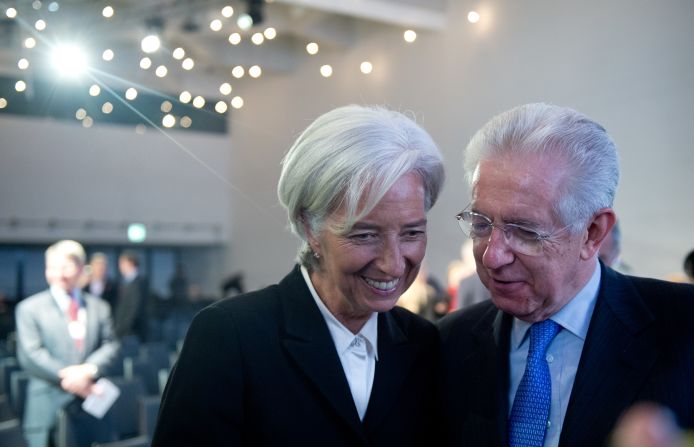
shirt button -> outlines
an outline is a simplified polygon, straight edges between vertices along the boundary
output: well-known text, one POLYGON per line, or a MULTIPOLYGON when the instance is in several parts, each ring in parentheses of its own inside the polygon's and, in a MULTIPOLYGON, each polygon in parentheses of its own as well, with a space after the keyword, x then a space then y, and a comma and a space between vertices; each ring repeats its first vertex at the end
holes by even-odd
POLYGON ((547 423, 547 428, 548 430, 551 426, 551 421, 548 420, 547 423))
POLYGON ((550 354, 549 353, 546 357, 546 361, 549 363, 552 363, 554 359, 554 357, 550 354))

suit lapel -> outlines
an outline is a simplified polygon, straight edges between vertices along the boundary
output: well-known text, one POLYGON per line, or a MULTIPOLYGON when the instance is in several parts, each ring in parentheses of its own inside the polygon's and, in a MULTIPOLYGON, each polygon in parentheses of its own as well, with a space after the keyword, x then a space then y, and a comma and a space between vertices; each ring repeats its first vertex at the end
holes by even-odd
POLYGON ((364 420, 365 425, 371 429, 378 426, 386 415, 391 411, 394 404, 397 400, 397 396, 401 391, 407 376, 403 371, 409 371, 417 355, 417 350, 413 345, 414 343, 407 338, 390 313, 386 312, 378 315, 378 350, 379 360, 377 361, 373 386, 364 420))
POLYGON ((561 447, 589 445, 590 441, 585 437, 598 434, 600 440, 606 436, 623 409, 629 405, 640 388, 657 357, 655 334, 650 330, 654 318, 641 299, 638 293, 628 281, 612 270, 602 267, 601 286, 582 353, 562 429, 560 443, 561 447))
POLYGON ((324 319, 315 303, 298 267, 280 283, 283 318, 286 331, 282 341, 284 347, 297 366, 315 386, 320 393, 329 403, 340 417, 366 442, 363 427, 359 419, 345 375, 333 341, 324 319))

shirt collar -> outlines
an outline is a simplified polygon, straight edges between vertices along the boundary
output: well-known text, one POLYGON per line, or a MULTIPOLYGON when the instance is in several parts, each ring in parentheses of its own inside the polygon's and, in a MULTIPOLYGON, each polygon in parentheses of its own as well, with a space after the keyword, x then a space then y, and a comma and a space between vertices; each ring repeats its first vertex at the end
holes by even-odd
POLYGON ((356 336, 339 321, 330 311, 318 295, 312 283, 307 269, 303 266, 300 266, 301 272, 304 279, 318 308, 327 324, 337 350, 340 355, 350 348, 352 343, 357 336, 361 336, 366 342, 368 354, 373 353, 374 357, 378 360, 377 339, 378 331, 377 327, 378 319, 378 313, 373 312, 370 317, 360 331, 356 336))
MULTIPOLYGON (((585 340, 592 315, 597 299, 600 284, 601 274, 600 265, 596 261, 594 272, 589 280, 573 299, 570 300, 560 311, 553 315, 550 319, 561 325, 562 328, 570 332, 582 340, 585 340)), ((514 317, 511 342, 513 347, 518 348, 524 341, 531 323, 515 318, 514 317)))
MULTIPOLYGON (((68 292, 61 288, 56 286, 50 286, 50 293, 54 298, 61 310, 66 311, 69 306, 72 299, 68 292)), ((81 304, 81 293, 78 287, 72 290, 72 296, 77 297, 77 298, 81 304)))

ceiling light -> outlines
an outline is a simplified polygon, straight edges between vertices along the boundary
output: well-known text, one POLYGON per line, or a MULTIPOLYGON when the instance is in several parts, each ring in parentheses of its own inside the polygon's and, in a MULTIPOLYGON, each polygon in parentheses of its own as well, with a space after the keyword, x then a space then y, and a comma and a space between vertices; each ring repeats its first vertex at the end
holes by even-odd
POLYGON ((182 58, 185 57, 185 51, 183 48, 179 47, 175 49, 174 50, 172 54, 173 58, 174 58, 178 60, 184 59, 182 58))
POLYGON ((196 96, 193 100, 193 106, 197 108, 202 108, 205 104, 205 99, 201 96, 196 96))
POLYGON ((176 120, 174 116, 170 114, 168 114, 163 117, 162 121, 162 125, 167 128, 171 128, 175 126, 176 120))
POLYGON ((152 63, 151 59, 147 57, 143 57, 140 61, 141 62, 139 64, 141 68, 146 70, 150 68, 152 64, 152 63))
POLYGON ((109 6, 107 6, 103 8, 102 13, 103 17, 108 18, 109 18, 113 17, 114 13, 114 11, 113 7, 109 6))
POLYGON ((323 77, 329 77, 332 75, 333 71, 332 67, 329 65, 327 64, 320 67, 320 72, 323 77))
POLYGON ((31 49, 35 47, 36 45, 36 41, 33 37, 29 37, 24 40, 24 46, 29 49, 31 49))
POLYGON ((360 65, 360 69, 363 74, 369 74, 372 72, 373 68, 372 64, 368 61, 363 61, 360 65))
POLYGON ((417 37, 417 35, 415 31, 411 30, 406 30, 403 35, 405 41, 409 43, 411 43, 415 41, 417 37))
POLYGON ((83 120, 87 115, 87 113, 85 109, 84 108, 80 108, 76 111, 75 116, 77 120, 83 120))
POLYGON ((110 114, 113 110, 113 106, 112 103, 108 102, 105 102, 102 106, 101 111, 102 109, 102 113, 106 114, 110 114))
POLYGON ((170 101, 166 100, 161 103, 160 110, 165 113, 171 112, 173 105, 170 101))
POLYGON ((34 0, 36 1, 32 2, 32 6, 34 10, 38 10, 41 9, 42 5, 42 2, 39 0, 34 0))
POLYGON ((87 116, 82 120, 82 123, 83 127, 88 128, 92 127, 93 123, 93 119, 91 117, 87 116))
POLYGON ((220 93, 224 95, 229 95, 232 91, 232 86, 228 83, 224 82, 226 83, 221 84, 219 88, 220 93))
POLYGON ((138 94, 138 93, 136 89, 132 87, 131 87, 126 90, 125 95, 126 99, 131 100, 135 100, 138 94))
POLYGON ((20 80, 15 83, 15 90, 18 92, 22 92, 26 90, 27 86, 25 81, 21 80, 20 80))
POLYGON ((3 109, 7 107, 8 103, 6 99, 2 97, 0 97, 0 109, 3 109))
POLYGON ((57 12, 59 9, 59 3, 55 1, 52 1, 48 6, 49 13, 50 12, 57 12))
POLYGON ((111 61, 114 57, 114 52, 110 49, 106 49, 102 54, 102 59, 105 61, 111 61))
POLYGON ((34 27, 35 25, 36 30, 41 31, 45 30, 46 26, 47 26, 45 21, 41 19, 40 19, 36 21, 34 27))
POLYGON ((271 27, 267 27, 263 33, 266 39, 271 40, 275 38, 277 34, 275 28, 271 27))
POLYGON ((29 65, 29 61, 25 58, 21 58, 18 62, 18 64, 17 64, 19 69, 24 70, 28 68, 30 64, 29 65))
POLYGON ((248 73, 251 77, 256 78, 260 77, 262 73, 262 70, 260 66, 256 65, 249 67, 248 73))
POLYGON ((245 71, 243 67, 239 65, 240 66, 235 66, 232 70, 232 76, 233 76, 238 79, 243 77, 245 73, 245 71))
POLYGON ((258 32, 257 32, 252 35, 251 40, 255 45, 261 45, 264 41, 264 36, 262 33, 258 32))
POLYGON ((183 116, 182 118, 181 116, 180 123, 181 127, 185 128, 189 128, 192 124, 192 120, 191 118, 187 116, 183 116))
POLYGON ((189 71, 190 70, 194 67, 194 62, 192 58, 186 58, 182 63, 182 68, 189 71))
POLYGON ((15 18, 17 15, 17 11, 15 8, 11 7, 9 8, 7 8, 5 12, 6 16, 11 19, 15 18))
POLYGON ((467 16, 467 20, 471 23, 476 23, 480 20, 480 16, 478 12, 474 11, 470 11, 467 16))
POLYGON ((317 54, 319 50, 319 48, 318 44, 314 42, 311 42, 306 45, 306 50, 308 54, 313 55, 317 54))
POLYGON ((64 76, 71 77, 77 77, 86 71, 87 67, 87 59, 82 49, 75 45, 71 44, 62 44, 64 45, 59 45, 54 48, 52 57, 53 63, 59 73, 64 76))
POLYGON ((246 13, 241 13, 243 14, 240 14, 237 20, 237 26, 244 31, 250 29, 253 25, 253 20, 250 15, 246 13))
POLYGON ((236 45, 241 42, 241 35, 238 33, 231 33, 228 39, 229 41, 232 45, 236 45))
POLYGON ((101 90, 100 86, 96 84, 92 84, 94 85, 90 86, 89 91, 90 96, 97 96, 100 94, 101 90))
POLYGON ((223 25, 222 24, 221 20, 217 19, 215 19, 210 22, 210 29, 216 32, 220 31, 221 30, 223 25))
POLYGON ((232 16, 234 12, 234 10, 232 6, 226 6, 221 10, 221 14, 225 17, 228 18, 232 16))
POLYGON ((161 44, 160 40, 158 36, 153 34, 150 34, 142 39, 141 44, 141 49, 146 53, 151 53, 155 52, 159 49, 161 44))
POLYGON ((244 104, 244 100, 239 96, 235 96, 230 102, 233 108, 238 109, 242 108, 244 104))
POLYGON ((179 97, 179 101, 182 103, 188 103, 191 101, 192 97, 191 93, 187 91, 182 91, 179 97))
POLYGON ((228 107, 225 101, 218 101, 215 105, 215 109, 218 113, 222 114, 226 112, 228 109, 228 107))
POLYGON ((161 78, 165 77, 168 73, 168 70, 166 66, 162 65, 161 65, 157 67, 155 71, 156 76, 161 78))

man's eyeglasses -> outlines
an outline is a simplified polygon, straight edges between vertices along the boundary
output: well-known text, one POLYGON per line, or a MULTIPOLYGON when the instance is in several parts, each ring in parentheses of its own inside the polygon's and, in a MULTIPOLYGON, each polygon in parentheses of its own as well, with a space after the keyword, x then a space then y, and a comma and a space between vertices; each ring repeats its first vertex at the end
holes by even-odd
POLYGON ((476 242, 480 240, 490 240, 493 228, 500 230, 504 236, 505 243, 514 251, 518 253, 530 256, 540 256, 543 252, 543 243, 568 227, 565 227, 550 234, 546 233, 541 233, 535 230, 516 224, 511 223, 505 224, 494 224, 487 216, 471 211, 467 208, 455 216, 461 229, 465 234, 476 242))

